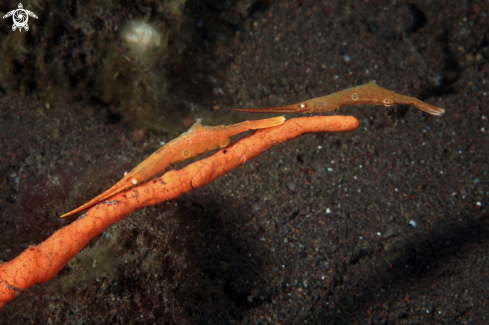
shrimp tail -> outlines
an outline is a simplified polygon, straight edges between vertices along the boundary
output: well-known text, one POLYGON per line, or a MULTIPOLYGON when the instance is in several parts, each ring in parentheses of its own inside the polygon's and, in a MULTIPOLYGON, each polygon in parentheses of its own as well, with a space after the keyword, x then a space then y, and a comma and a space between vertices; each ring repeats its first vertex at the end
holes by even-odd
POLYGON ((278 116, 280 117, 275 117, 273 118, 250 121, 251 123, 250 129, 254 130, 259 129, 267 128, 283 124, 285 120, 285 116, 278 116))
POLYGON ((445 113, 445 110, 442 108, 437 107, 426 103, 416 99, 413 104, 416 108, 433 115, 439 116, 445 113))
POLYGON ((394 103, 398 104, 411 105, 416 106, 414 107, 432 115, 439 116, 445 113, 445 109, 437 107, 424 102, 417 99, 416 98, 403 95, 396 93, 392 93, 394 103))

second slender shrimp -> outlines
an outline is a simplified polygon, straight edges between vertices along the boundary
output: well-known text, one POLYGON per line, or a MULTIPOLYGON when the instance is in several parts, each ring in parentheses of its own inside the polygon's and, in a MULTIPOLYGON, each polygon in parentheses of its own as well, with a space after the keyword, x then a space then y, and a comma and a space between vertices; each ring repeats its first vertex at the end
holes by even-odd
POLYGON ((377 85, 374 80, 369 83, 340 91, 326 96, 312 99, 292 105, 278 107, 259 109, 251 109, 245 108, 233 110, 237 111, 259 113, 297 113, 308 112, 312 113, 336 111, 342 106, 347 106, 369 104, 388 106, 396 104, 412 105, 421 110, 433 115, 440 115, 444 114, 445 110, 441 108, 423 102, 415 98, 399 94, 384 88, 377 85))
POLYGON ((283 124, 286 119, 282 116, 273 118, 243 122, 227 126, 204 126, 199 123, 195 123, 189 130, 160 148, 152 154, 128 173, 118 182, 106 191, 79 207, 61 216, 61 218, 75 214, 109 198, 135 185, 140 184, 155 175, 165 170, 168 165, 183 161, 220 147, 226 147, 230 142, 230 137, 246 131, 272 127, 283 124))

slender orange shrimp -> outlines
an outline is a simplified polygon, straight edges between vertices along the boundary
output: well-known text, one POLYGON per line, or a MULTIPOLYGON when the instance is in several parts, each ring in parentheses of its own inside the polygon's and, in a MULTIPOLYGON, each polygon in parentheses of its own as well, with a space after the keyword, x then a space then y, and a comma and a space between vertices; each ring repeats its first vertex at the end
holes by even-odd
POLYGON ((168 165, 189 159, 214 149, 221 147, 226 147, 230 142, 230 137, 245 131, 273 127, 284 123, 285 118, 282 116, 273 118, 251 121, 247 121, 227 126, 204 126, 197 122, 187 131, 175 139, 160 148, 123 177, 119 182, 101 194, 76 209, 61 216, 63 218, 74 214, 86 209, 119 193, 145 181, 151 177, 165 170, 168 165))
POLYGON ((438 116, 444 114, 445 110, 441 108, 423 102, 413 97, 402 95, 381 87, 377 85, 375 81, 370 81, 369 83, 340 91, 326 96, 312 99, 292 105, 278 107, 259 109, 233 109, 236 111, 259 113, 292 113, 311 112, 311 113, 336 111, 342 106, 347 106, 367 104, 390 106, 397 104, 413 105, 417 108, 430 114, 438 116))

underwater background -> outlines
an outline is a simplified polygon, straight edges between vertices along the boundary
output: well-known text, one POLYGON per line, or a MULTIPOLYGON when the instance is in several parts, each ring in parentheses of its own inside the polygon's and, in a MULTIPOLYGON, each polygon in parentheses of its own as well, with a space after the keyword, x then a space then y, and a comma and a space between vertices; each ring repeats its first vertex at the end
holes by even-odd
MULTIPOLYGON (((36 245, 76 218, 59 220, 59 216, 98 195, 158 148, 201 120, 204 125, 219 125, 272 116, 233 112, 232 108, 257 108, 287 105, 376 80, 378 85, 446 109, 444 116, 434 117, 407 105, 343 107, 336 114, 356 116, 362 123, 355 132, 341 134, 311 133, 276 147, 211 183, 171 201, 137 211, 100 234, 51 281, 30 288, 0 309, 1 324, 353 324, 484 324, 488 322, 489 232, 488 96, 489 88, 489 3, 485 1, 340 1, 272 0, 74 1, 25 1, 21 4, 39 18, 28 17, 29 30, 12 30, 12 18, 4 18, 0 23, 0 261, 9 261, 31 245, 36 245)), ((0 17, 19 6, 17 1, 0 1, 0 17)))

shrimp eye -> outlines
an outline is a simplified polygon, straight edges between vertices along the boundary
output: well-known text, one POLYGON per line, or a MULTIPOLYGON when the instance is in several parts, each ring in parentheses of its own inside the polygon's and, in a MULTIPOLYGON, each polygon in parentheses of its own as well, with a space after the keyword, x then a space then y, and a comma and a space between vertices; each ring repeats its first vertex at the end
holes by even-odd
POLYGON ((222 147, 226 146, 227 142, 226 144, 226 140, 222 140, 221 143, 221 147, 222 147))
POLYGON ((387 98, 384 99, 384 104, 389 104, 390 102, 391 101, 387 98))
POLYGON ((357 100, 358 98, 358 94, 357 93, 353 93, 351 97, 353 101, 354 100, 357 100))
POLYGON ((190 155, 190 153, 188 149, 185 149, 183 153, 185 157, 189 157, 190 155))
POLYGON ((300 108, 305 108, 306 107, 305 103, 301 103, 300 106, 300 108))

